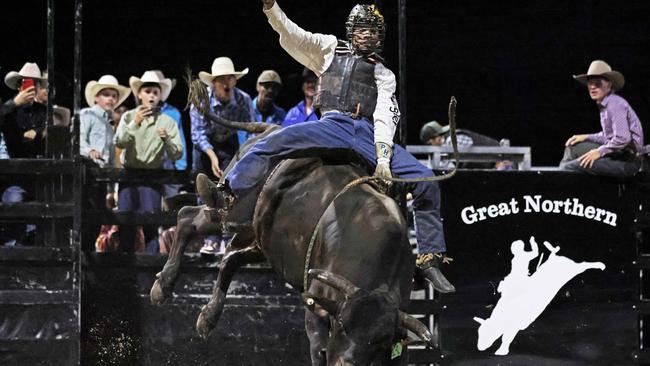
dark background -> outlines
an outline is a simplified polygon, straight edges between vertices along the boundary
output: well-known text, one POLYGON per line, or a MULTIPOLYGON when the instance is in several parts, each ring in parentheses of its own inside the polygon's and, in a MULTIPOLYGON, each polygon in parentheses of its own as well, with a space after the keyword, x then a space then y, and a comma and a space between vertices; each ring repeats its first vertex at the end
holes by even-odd
MULTIPOLYGON (((460 126, 498 138, 510 138, 512 146, 532 146, 533 165, 556 165, 561 157, 564 141, 574 133, 597 132, 600 128, 596 106, 589 98, 584 87, 573 80, 572 75, 586 72, 591 60, 602 59, 624 74, 627 81, 620 94, 628 100, 648 130, 650 114, 648 82, 650 78, 648 48, 650 1, 558 1, 498 2, 409 0, 407 6, 408 144, 419 144, 418 131, 423 123, 433 119, 446 123, 446 109, 451 94, 459 100, 457 121, 460 126)), ((126 86, 129 76, 140 76, 147 69, 162 69, 167 76, 180 79, 168 102, 181 108, 185 105, 186 89, 182 79, 184 67, 189 64, 194 72, 209 71, 214 57, 231 56, 238 71, 249 66, 250 73, 237 84, 254 98, 255 79, 262 70, 272 68, 280 73, 286 83, 278 104, 288 109, 301 98, 300 86, 295 74, 301 72, 301 66, 290 58, 279 45, 276 34, 267 23, 259 1, 84 1, 82 91, 85 83, 109 72, 126 86)), ((2 31, 5 46, 0 53, 0 74, 19 69, 25 61, 36 61, 44 70, 46 63, 46 0, 28 0, 14 3, 3 12, 2 31)), ((310 1, 284 0, 279 3, 291 19, 307 30, 344 36, 344 21, 355 1, 310 1)), ((56 104, 72 106, 73 46, 73 0, 57 0, 55 11, 56 72, 58 84, 56 104)), ((385 52, 388 66, 398 75, 397 0, 380 2, 388 25, 385 52)), ((12 96, 12 91, 3 85, 0 95, 4 100, 12 96)), ((185 130, 189 133, 189 119, 185 116, 185 130)))

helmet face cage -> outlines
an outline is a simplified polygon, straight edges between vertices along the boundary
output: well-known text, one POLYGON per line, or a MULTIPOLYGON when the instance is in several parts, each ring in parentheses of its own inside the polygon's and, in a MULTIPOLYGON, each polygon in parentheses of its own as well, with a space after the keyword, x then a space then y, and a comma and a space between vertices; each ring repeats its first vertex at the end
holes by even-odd
POLYGON ((362 53, 375 53, 380 54, 383 48, 385 33, 385 23, 383 17, 377 8, 373 5, 357 4, 351 11, 346 22, 346 34, 349 42, 355 47, 355 51, 362 53), (369 50, 357 50, 353 40, 354 29, 372 29, 377 32, 378 40, 377 44, 369 50))

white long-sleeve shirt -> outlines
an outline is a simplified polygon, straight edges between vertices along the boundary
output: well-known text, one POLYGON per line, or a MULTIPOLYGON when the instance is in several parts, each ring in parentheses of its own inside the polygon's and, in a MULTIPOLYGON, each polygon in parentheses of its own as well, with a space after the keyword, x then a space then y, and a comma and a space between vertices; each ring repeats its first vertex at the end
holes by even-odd
MULTIPOLYGON (((338 43, 336 36, 309 32, 304 30, 291 21, 281 9, 276 1, 270 9, 264 11, 272 28, 280 35, 279 44, 297 61, 314 72, 318 76, 322 75, 329 67, 335 55, 336 47, 338 43)), ((394 134, 400 119, 400 112, 395 95, 396 85, 395 74, 379 62, 375 64, 374 74, 377 86, 378 95, 375 110, 373 114, 374 126, 374 137, 375 143, 381 142, 392 146, 394 134)))

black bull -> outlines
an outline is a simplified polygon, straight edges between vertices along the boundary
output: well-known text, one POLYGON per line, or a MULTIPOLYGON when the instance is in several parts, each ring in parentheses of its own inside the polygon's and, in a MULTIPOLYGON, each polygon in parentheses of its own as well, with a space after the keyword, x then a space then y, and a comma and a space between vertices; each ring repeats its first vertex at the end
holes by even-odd
MULTIPOLYGON (((431 342, 431 336, 424 325, 402 311, 409 302, 413 272, 413 257, 407 236, 407 225, 395 201, 367 184, 359 184, 340 194, 346 184, 366 174, 367 170, 358 165, 336 162, 325 162, 318 158, 285 159, 269 175, 259 191, 252 229, 237 233, 228 247, 221 264, 211 300, 202 310, 197 321, 197 330, 205 338, 215 326, 223 310, 228 288, 234 274, 241 265, 266 260, 292 286, 301 292, 306 306, 305 325, 309 340, 313 365, 379 365, 388 363, 391 345, 406 334, 405 329, 411 330, 426 342, 431 342), (308 264, 309 276, 305 280, 305 265, 309 249, 313 247, 308 264)), ((171 294, 178 272, 180 257, 187 243, 201 236, 220 231, 220 223, 210 220, 211 211, 202 206, 184 208, 179 211, 176 237, 167 262, 151 290, 151 302, 160 303, 171 294)), ((260 138, 272 132, 274 128, 267 128, 260 138)), ((256 133, 263 124, 256 124, 256 133)))

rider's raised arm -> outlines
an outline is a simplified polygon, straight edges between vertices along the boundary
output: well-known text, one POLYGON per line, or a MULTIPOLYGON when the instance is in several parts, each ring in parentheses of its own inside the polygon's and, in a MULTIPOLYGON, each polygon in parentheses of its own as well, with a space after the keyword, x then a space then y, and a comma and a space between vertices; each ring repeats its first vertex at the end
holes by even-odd
POLYGON ((279 34, 281 46, 297 61, 313 71, 319 76, 327 70, 334 56, 337 43, 337 36, 317 33, 312 33, 304 30, 288 19, 277 3, 276 1, 270 9, 263 9, 273 29, 279 34))
POLYGON ((398 124, 400 120, 400 113, 398 104, 395 96, 396 86, 396 82, 395 75, 381 63, 377 63, 375 67, 375 76, 377 87, 377 101, 375 110, 373 114, 374 124, 374 135, 375 143, 385 143, 392 147, 393 145, 393 138, 398 124))

